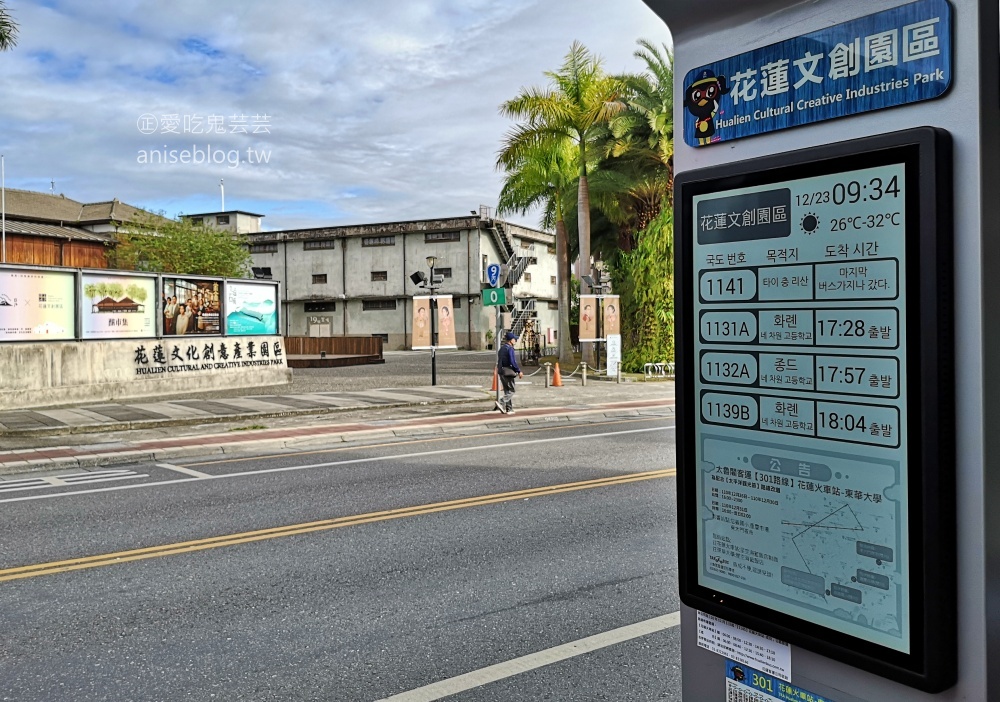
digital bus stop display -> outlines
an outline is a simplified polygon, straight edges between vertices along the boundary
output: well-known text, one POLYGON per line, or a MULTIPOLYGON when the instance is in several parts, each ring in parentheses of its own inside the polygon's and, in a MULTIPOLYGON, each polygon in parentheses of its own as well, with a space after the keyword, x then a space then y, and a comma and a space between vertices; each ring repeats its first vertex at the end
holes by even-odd
POLYGON ((699 520, 700 579, 710 587, 906 653, 910 645, 907 521, 906 376, 906 301, 899 293, 906 285, 906 172, 902 163, 694 196, 695 316, 699 321, 696 342, 697 449, 702 468, 696 488, 705 519, 699 520))
POLYGON ((940 687, 953 673, 953 665, 931 650, 953 636, 954 589, 954 468, 950 336, 950 181, 938 164, 947 137, 927 128, 681 174, 677 182, 678 447, 681 555, 681 595, 686 604, 923 688, 940 687))

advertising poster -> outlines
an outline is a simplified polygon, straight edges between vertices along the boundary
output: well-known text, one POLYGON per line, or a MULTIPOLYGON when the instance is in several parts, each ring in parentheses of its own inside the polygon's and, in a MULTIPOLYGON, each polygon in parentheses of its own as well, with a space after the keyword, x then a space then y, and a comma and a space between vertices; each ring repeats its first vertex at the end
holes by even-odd
POLYGON ((448 295, 436 295, 437 307, 437 325, 438 339, 437 348, 457 348, 455 327, 454 310, 452 296, 448 295))
POLYGON ((220 334, 220 315, 222 296, 222 281, 191 278, 165 278, 163 280, 163 329, 165 335, 220 334))
POLYGON ((14 341, 59 340, 75 338, 75 277, 73 273, 21 270, 0 270, 0 341, 14 341))
POLYGON ((605 337, 620 334, 620 311, 619 296, 615 295, 609 295, 604 297, 602 301, 603 311, 603 333, 605 337))
POLYGON ((83 295, 80 304, 83 339, 151 337, 156 335, 155 319, 157 314, 155 278, 84 273, 82 277, 83 295))
POLYGON ((226 335, 276 335, 278 326, 277 303, 278 287, 273 284, 249 283, 228 281, 225 286, 226 296, 226 335))
POLYGON ((415 350, 422 349, 429 349, 432 347, 431 338, 431 296, 414 296, 413 301, 412 340, 411 348, 415 350))
POLYGON ((579 341, 584 342, 599 340, 597 325, 597 311, 599 302, 596 295, 580 295, 580 316, 579 341))

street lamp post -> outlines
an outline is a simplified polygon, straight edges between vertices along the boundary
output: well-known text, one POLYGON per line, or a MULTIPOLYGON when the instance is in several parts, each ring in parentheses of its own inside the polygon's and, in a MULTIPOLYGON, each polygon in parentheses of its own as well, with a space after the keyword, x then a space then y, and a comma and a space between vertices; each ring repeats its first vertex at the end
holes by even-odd
POLYGON ((437 347, 435 316, 436 302, 434 298, 435 287, 434 283, 435 275, 436 256, 431 255, 426 257, 426 262, 430 269, 430 278, 427 286, 431 293, 430 308, 431 356, 432 386, 436 386, 436 345, 437 347))
POLYGON ((430 279, 423 271, 416 271, 410 275, 410 279, 417 287, 422 288, 430 292, 430 333, 432 385, 437 385, 436 368, 436 358, 437 336, 435 314, 436 305, 435 292, 438 286, 443 283, 443 277, 437 277, 435 271, 437 256, 426 256, 426 262, 430 269, 430 279))

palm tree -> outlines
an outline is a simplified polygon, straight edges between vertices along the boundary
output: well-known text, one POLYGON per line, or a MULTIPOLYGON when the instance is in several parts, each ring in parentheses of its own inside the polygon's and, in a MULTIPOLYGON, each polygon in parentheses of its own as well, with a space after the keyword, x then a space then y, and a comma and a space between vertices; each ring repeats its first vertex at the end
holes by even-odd
MULTIPOLYGON (((621 80, 604 72, 601 59, 592 55, 581 43, 574 41, 562 67, 556 71, 545 73, 553 85, 549 88, 524 88, 519 95, 501 105, 501 114, 514 120, 524 120, 507 133, 506 148, 514 160, 523 159, 522 154, 554 138, 569 138, 578 150, 577 164, 579 171, 577 207, 579 215, 579 264, 581 276, 590 274, 590 200, 588 184, 588 160, 592 150, 605 140, 609 122, 626 108, 622 98, 626 88, 621 80)), ((589 361, 592 349, 585 350, 585 360, 589 361)), ((582 291, 586 292, 586 286, 581 285, 582 291)))
POLYGON ((18 26, 9 13, 4 0, 0 0, 0 51, 8 51, 13 49, 17 42, 18 26))
POLYGON ((620 229, 619 246, 627 252, 635 246, 637 234, 656 218, 672 192, 673 178, 673 77, 672 54, 666 46, 658 47, 647 40, 639 40, 634 56, 646 62, 646 69, 644 73, 620 76, 627 89, 627 108, 613 119, 610 125, 610 136, 604 147, 605 160, 601 164, 601 182, 596 183, 600 207, 620 229))
POLYGON ((568 368, 574 366, 570 330, 570 283, 569 244, 565 221, 565 196, 575 186, 576 170, 573 145, 566 137, 548 140, 529 150, 510 150, 510 141, 505 143, 498 156, 497 166, 508 172, 499 199, 497 212, 501 215, 517 212, 523 215, 538 206, 542 206, 541 226, 546 229, 554 227, 556 231, 557 285, 559 310, 558 335, 559 362, 568 368))

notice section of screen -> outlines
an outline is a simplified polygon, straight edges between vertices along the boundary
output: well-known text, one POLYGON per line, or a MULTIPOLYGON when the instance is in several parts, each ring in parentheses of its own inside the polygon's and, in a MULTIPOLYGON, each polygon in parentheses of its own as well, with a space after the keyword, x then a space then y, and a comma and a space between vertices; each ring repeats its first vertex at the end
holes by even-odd
POLYGON ((693 196, 693 290, 695 381, 698 529, 699 585, 904 653, 911 652, 908 516, 906 277, 906 182, 904 165, 900 163, 693 196))

